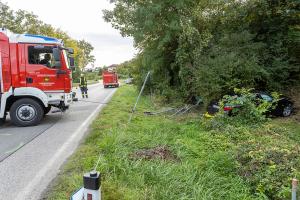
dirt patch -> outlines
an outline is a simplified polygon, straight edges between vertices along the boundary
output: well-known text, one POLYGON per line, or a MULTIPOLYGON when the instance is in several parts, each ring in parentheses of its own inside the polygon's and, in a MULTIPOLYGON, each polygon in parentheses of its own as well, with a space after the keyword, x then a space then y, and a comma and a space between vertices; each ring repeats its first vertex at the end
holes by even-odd
POLYGON ((164 146, 159 146, 151 149, 147 149, 141 150, 135 153, 130 156, 131 157, 134 159, 141 159, 141 158, 146 160, 150 160, 159 159, 167 161, 177 161, 179 160, 177 156, 173 154, 169 148, 170 147, 164 146))

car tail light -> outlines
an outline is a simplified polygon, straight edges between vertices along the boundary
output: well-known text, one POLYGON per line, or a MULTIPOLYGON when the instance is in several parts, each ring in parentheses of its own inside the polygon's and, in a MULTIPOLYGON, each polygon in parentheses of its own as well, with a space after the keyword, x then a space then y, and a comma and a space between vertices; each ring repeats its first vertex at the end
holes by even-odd
POLYGON ((224 109, 224 111, 229 111, 233 110, 233 107, 229 106, 225 106, 224 109))

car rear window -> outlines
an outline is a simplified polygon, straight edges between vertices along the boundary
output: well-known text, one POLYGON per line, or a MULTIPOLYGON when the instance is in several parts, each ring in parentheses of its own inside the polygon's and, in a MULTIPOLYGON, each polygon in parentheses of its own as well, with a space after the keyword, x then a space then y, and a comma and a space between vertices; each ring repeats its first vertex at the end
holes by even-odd
POLYGON ((273 101, 273 98, 268 95, 264 94, 261 94, 262 99, 269 102, 273 101))

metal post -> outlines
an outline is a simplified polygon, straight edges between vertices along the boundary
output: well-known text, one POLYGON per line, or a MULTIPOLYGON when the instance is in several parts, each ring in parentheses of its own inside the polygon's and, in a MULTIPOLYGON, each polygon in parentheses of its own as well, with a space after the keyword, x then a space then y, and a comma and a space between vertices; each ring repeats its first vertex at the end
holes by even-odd
POLYGON ((292 200, 297 200, 297 194, 298 180, 294 178, 292 181, 292 200))
POLYGON ((135 112, 136 108, 137 105, 142 93, 144 89, 149 76, 150 76, 150 71, 149 71, 146 76, 145 80, 139 94, 133 109, 132 111, 135 112))
POLYGON ((147 74, 142 87, 138 96, 135 104, 132 110, 132 113, 129 119, 129 122, 131 122, 132 117, 134 112, 135 112, 137 105, 142 94, 145 87, 147 81, 149 77, 151 72, 149 71, 147 74))
POLYGON ((84 200, 101 200, 101 177, 100 173, 96 171, 91 171, 93 172, 88 173, 83 176, 84 188, 84 196, 83 194, 84 200))

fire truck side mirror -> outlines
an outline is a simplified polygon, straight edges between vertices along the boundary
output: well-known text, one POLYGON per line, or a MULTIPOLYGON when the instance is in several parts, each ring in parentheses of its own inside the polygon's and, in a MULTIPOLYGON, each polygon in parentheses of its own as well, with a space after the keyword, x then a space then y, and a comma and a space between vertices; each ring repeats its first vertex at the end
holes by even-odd
POLYGON ((73 57, 69 57, 69 61, 71 69, 74 70, 75 70, 75 62, 73 57))
POLYGON ((61 66, 61 50, 58 48, 53 48, 53 57, 55 61, 55 66, 56 68, 60 68, 61 66))

